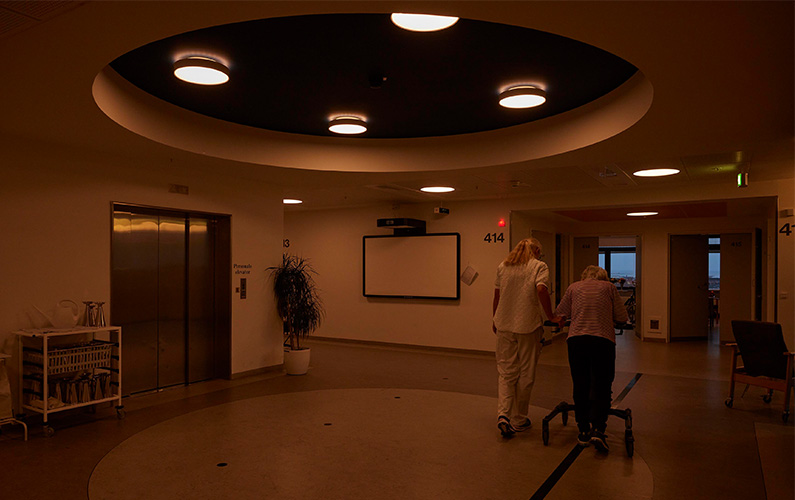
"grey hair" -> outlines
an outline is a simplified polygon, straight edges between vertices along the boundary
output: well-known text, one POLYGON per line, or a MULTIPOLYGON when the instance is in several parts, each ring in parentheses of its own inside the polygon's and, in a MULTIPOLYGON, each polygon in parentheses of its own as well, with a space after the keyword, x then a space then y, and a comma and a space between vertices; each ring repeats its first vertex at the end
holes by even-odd
POLYGON ((608 275, 605 269, 595 265, 588 265, 582 273, 581 278, 582 280, 589 279, 594 279, 598 280, 609 281, 608 275))

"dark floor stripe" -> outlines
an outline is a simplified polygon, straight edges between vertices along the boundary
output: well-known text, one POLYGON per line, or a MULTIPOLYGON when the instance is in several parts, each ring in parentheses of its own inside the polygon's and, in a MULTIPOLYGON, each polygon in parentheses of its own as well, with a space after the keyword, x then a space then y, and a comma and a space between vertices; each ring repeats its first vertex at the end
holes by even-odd
MULTIPOLYGON (((545 498, 580 454, 584 448, 576 444, 575 446, 559 465, 538 489, 530 498, 530 500, 541 500, 545 498)), ((637 373, 625 387, 622 391, 613 401, 613 407, 617 406, 626 396, 643 374, 637 373)))
POLYGON ((579 455, 584 448, 576 444, 575 446, 554 471, 531 497, 530 500, 543 500, 579 455))
POLYGON ((642 373, 637 373, 633 378, 626 386, 622 391, 613 401, 613 407, 616 407, 626 396, 633 387, 637 381, 642 377, 642 373))

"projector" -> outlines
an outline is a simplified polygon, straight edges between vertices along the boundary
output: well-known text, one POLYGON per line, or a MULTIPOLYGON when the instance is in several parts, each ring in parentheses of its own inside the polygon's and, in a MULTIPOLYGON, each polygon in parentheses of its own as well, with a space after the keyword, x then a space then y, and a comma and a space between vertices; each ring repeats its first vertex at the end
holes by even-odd
POLYGON ((437 214, 449 214, 450 212, 449 208, 441 207, 435 207, 434 209, 434 213, 437 214))

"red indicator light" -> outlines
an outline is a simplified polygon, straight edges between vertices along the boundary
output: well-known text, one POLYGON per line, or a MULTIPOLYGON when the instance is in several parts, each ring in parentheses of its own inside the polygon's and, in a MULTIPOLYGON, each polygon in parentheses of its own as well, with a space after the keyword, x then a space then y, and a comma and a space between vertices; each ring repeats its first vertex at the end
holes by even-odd
POLYGON ((501 218, 498 223, 498 226, 501 227, 505 227, 506 225, 505 219, 503 218, 501 218))

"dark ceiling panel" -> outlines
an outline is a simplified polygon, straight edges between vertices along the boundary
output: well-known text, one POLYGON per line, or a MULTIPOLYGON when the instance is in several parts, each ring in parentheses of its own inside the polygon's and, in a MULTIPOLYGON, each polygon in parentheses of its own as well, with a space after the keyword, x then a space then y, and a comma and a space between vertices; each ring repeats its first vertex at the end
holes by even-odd
POLYGON ((621 85, 637 71, 631 64, 598 48, 560 36, 526 28, 463 19, 447 30, 429 33, 408 32, 393 25, 388 14, 327 14, 265 19, 213 27, 182 34, 148 44, 116 59, 110 65, 123 77, 150 94, 184 108, 219 119, 269 130, 328 137, 327 123, 330 116, 347 113, 365 116, 369 130, 360 137, 379 138, 402 138, 444 136, 491 130, 533 121, 574 109, 601 97, 621 85), (212 87, 187 84, 173 77, 172 64, 179 57, 189 55, 213 56, 228 62, 231 80, 225 85, 212 87), (498 105, 498 92, 508 84, 537 83, 547 89, 547 103, 528 110, 508 110, 498 105), (371 82, 383 79, 382 85, 372 88, 371 82))

